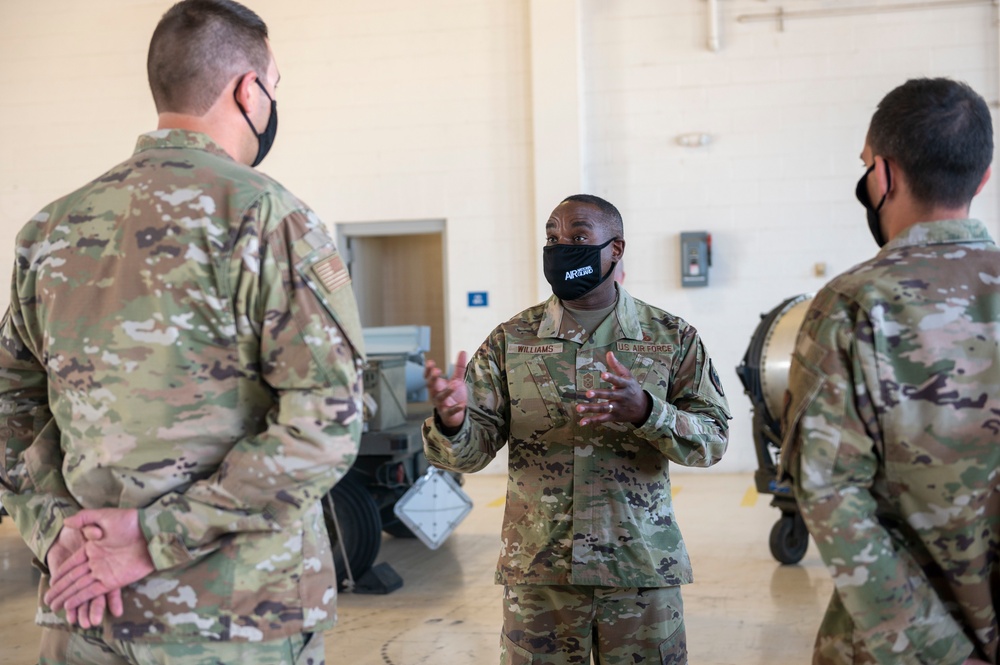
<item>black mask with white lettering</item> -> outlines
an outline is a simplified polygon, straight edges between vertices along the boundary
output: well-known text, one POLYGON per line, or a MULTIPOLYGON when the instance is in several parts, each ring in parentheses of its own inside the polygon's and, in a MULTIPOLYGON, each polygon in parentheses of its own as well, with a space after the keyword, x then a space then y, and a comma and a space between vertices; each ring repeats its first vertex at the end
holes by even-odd
POLYGON ((601 245, 548 245, 543 248, 543 272, 555 295, 562 300, 575 300, 587 294, 602 283, 614 273, 614 263, 604 276, 600 275, 601 264, 601 251, 616 239, 613 238, 601 245))

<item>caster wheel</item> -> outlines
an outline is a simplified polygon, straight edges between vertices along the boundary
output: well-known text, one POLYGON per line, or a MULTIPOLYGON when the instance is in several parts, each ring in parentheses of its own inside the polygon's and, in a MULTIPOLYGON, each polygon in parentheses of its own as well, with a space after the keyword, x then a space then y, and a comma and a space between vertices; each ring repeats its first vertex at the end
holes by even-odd
POLYGON ((771 553, 776 560, 783 564, 795 564, 802 560, 808 548, 809 534, 802 517, 797 513, 790 514, 786 513, 775 523, 770 533, 769 544, 771 553))

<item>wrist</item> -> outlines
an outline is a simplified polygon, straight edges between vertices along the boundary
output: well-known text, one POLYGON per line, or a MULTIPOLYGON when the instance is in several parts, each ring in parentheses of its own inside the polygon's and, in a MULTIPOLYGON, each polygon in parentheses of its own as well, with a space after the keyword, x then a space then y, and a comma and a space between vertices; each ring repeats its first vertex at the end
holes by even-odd
POLYGON ((436 409, 434 411, 434 421, 437 427, 445 436, 450 437, 454 436, 460 432, 464 421, 464 412, 461 422, 460 420, 456 427, 445 423, 436 409))
POLYGON ((636 428, 642 427, 647 421, 652 412, 653 406, 653 401, 651 396, 647 391, 643 390, 643 394, 645 399, 645 407, 643 415, 640 419, 631 423, 636 428))

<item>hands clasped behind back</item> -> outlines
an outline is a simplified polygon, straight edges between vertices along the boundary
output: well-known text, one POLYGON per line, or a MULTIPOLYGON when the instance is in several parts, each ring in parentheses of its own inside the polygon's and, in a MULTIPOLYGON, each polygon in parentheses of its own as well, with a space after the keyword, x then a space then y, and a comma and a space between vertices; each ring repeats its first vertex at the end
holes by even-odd
POLYGON ((68 622, 86 628, 101 623, 106 606, 116 617, 122 614, 121 588, 148 576, 154 569, 145 538, 138 523, 138 511, 134 509, 99 509, 82 511, 67 519, 56 543, 50 551, 48 557, 52 576, 49 589, 44 598, 54 612, 65 608, 68 622))
MULTIPOLYGON (((54 582, 68 560, 77 552, 82 550, 87 540, 102 538, 103 534, 100 528, 91 526, 81 530, 65 525, 46 555, 46 564, 52 576, 50 581, 54 582)), ((71 625, 79 623, 82 628, 88 628, 99 625, 103 620, 105 610, 110 610, 114 616, 121 616, 123 608, 120 588, 101 596, 100 595, 72 610, 67 610, 67 620, 71 625)))

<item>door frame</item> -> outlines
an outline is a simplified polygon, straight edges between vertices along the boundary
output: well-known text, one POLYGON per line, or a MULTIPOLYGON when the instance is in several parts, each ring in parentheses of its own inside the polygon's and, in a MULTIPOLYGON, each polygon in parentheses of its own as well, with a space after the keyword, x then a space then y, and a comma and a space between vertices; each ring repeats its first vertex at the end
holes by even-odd
POLYGON ((446 363, 450 345, 449 279, 447 253, 447 224, 444 218, 380 221, 336 222, 334 230, 338 249, 347 265, 350 273, 353 258, 348 241, 352 238, 360 238, 384 236, 425 235, 440 234, 442 259, 444 263, 442 267, 443 309, 443 347, 446 363))

